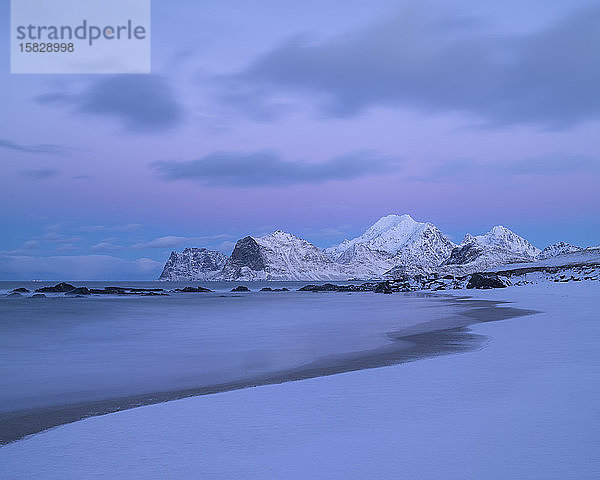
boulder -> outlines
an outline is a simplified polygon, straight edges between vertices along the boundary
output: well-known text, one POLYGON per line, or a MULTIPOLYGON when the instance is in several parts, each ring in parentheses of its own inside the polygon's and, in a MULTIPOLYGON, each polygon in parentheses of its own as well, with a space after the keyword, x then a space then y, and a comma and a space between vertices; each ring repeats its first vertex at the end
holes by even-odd
POLYGON ((233 292, 250 292, 250 290, 248 287, 244 286, 237 286, 230 291, 233 292))
POLYGON ((130 294, 132 293, 128 292, 126 288, 120 287, 108 286, 110 287, 104 287, 104 289, 90 289, 90 293, 95 294, 101 294, 122 295, 130 294))
POLYGON ((374 290, 375 293, 380 293, 389 294, 393 293, 393 291, 389 283, 390 282, 382 282, 378 283, 374 290))
MULTIPOLYGON (((128 290, 133 293, 156 292, 161 292, 165 290, 162 288, 126 288, 126 290, 128 290)), ((112 287, 106 287, 109 288, 114 288, 112 287)))
POLYGON ((497 274, 493 273, 475 273, 470 276, 470 278, 466 287, 468 289, 483 289, 500 288, 504 288, 508 286, 499 278, 497 274))
POLYGON ((86 287, 79 287, 71 290, 65 293, 65 295, 79 295, 77 296, 89 295, 91 294, 90 290, 86 287))
POLYGON ((31 292, 26 288, 22 287, 18 288, 16 288, 11 291, 14 293, 27 293, 31 292))
POLYGON ((69 292, 75 289, 75 286, 64 282, 62 282, 52 286, 39 288, 34 291, 41 293, 64 293, 69 292))
POLYGON ((301 287, 298 291, 325 292, 354 292, 371 290, 372 289, 364 286, 348 285, 337 285, 329 283, 326 283, 322 285, 317 285, 311 284, 301 287))
POLYGON ((316 285, 312 284, 306 285, 300 288, 299 291, 325 292, 335 291, 339 291, 339 286, 333 284, 327 283, 326 284, 320 285, 316 285))
POLYGON ((212 290, 199 286, 195 287, 189 286, 180 289, 176 289, 176 291, 184 293, 209 292, 213 291, 212 290))
POLYGON ((37 293, 32 295, 28 298, 46 298, 46 295, 41 293, 37 293))

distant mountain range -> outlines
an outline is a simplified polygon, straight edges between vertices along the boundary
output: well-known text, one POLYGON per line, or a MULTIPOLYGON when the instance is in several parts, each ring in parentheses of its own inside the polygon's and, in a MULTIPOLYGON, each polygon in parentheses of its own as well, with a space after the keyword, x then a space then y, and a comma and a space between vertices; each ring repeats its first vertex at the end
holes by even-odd
POLYGON ((467 234, 459 245, 455 244, 433 224, 415 221, 409 214, 399 215, 388 215, 380 219, 360 236, 322 250, 309 242, 292 234, 278 230, 266 236, 258 237, 247 236, 237 242, 231 256, 203 248, 187 248, 181 252, 172 252, 159 279, 172 281, 181 280, 341 280, 358 279, 365 280, 393 278, 399 275, 436 272, 455 275, 461 275, 513 263, 525 263, 583 250, 583 248, 560 242, 540 250, 504 226, 496 226, 484 235, 475 236, 467 234))

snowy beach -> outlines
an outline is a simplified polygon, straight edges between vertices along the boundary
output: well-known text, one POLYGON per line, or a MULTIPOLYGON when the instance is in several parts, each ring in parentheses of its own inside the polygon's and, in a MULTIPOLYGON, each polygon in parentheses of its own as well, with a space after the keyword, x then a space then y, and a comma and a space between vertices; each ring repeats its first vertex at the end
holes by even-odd
POLYGON ((512 307, 537 310, 541 313, 495 322, 479 323, 470 327, 471 332, 488 340, 479 349, 380 368, 357 371, 299 381, 207 395, 143 407, 71 423, 0 448, 0 475, 5 478, 308 478, 486 478, 593 479, 600 470, 600 436, 598 432, 600 387, 597 381, 600 371, 599 286, 595 283, 543 284, 487 291, 453 292, 483 300, 510 301, 512 307))

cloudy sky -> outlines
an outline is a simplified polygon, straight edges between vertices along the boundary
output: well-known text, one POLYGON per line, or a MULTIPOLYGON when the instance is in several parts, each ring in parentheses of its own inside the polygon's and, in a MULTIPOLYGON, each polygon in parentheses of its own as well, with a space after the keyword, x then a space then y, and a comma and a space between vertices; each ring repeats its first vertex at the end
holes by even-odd
MULTIPOLYGON (((0 197, 1 201, 0 279, 155 279, 171 249, 200 245, 229 253, 237 239, 247 234, 261 235, 280 227, 324 247, 361 233, 378 218, 389 213, 410 213, 416 220, 433 222, 457 242, 467 232, 479 235, 498 223, 509 227, 541 248, 560 239, 583 246, 600 244, 600 7, 597 1, 570 0, 482 1, 305 0, 301 2, 212 0, 171 2, 152 0, 152 75, 10 75, 8 46, 0 50, 3 68, 0 74, 0 197)), ((9 1, 2 0, 0 35, 9 39, 9 1)))

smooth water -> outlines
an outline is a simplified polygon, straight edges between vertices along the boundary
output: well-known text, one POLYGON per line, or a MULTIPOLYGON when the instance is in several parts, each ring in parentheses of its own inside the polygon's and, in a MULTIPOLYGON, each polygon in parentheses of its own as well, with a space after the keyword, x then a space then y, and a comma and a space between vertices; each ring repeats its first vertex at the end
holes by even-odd
MULTIPOLYGON (((317 360, 376 349, 390 343, 389 333, 454 317, 461 307, 437 299, 414 295, 386 295, 370 293, 256 292, 264 285, 256 283, 247 284, 254 292, 238 294, 228 293, 235 284, 201 283, 217 291, 212 293, 174 294, 162 297, 118 296, 99 296, 71 298, 60 295, 39 299, 0 296, 0 413, 26 409, 197 387, 242 379, 301 366, 317 360)), ((155 282, 87 282, 86 286, 99 288, 108 285, 154 288, 173 288, 178 285, 155 282)), ((6 291, 19 286, 39 288, 43 284, 5 283, 0 286, 6 291)), ((307 283, 271 282, 268 286, 296 288, 307 283)))

